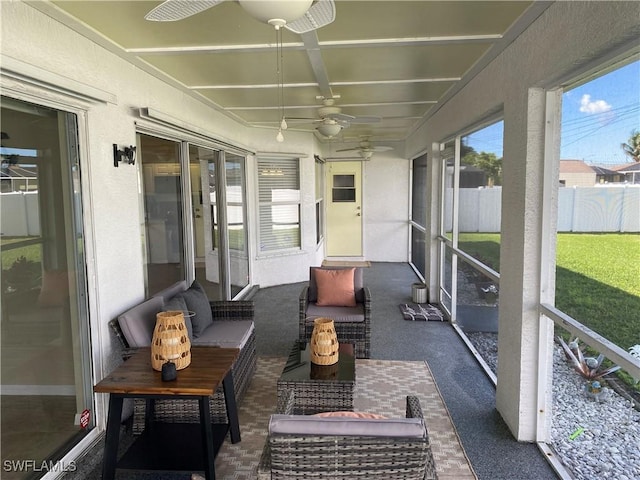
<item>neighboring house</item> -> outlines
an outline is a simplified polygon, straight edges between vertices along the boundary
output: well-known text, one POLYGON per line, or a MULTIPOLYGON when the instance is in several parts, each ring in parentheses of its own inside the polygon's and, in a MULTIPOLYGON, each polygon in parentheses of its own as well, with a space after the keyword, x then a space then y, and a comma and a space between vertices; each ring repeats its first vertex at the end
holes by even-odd
POLYGON ((624 175, 622 175, 614 170, 599 166, 594 166, 590 167, 595 171, 596 175, 596 184, 615 183, 624 183, 625 181, 624 175))
POLYGON ((567 187, 582 186, 594 186, 596 183, 596 171, 582 160, 560 160, 559 177, 560 184, 567 187))
POLYGON ((616 172, 623 176, 623 182, 634 184, 640 184, 640 162, 633 162, 635 163, 628 164, 621 166, 615 168, 616 172))

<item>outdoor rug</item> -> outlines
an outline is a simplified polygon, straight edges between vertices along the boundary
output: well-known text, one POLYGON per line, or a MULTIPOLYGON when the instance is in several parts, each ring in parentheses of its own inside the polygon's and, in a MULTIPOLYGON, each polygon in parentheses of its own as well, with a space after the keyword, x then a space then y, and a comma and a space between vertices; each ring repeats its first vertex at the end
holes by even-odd
MULTIPOLYGON (((468 480, 477 479, 465 452, 427 364, 421 361, 408 362, 381 360, 357 359, 356 364, 356 386, 354 394, 354 410, 382 414, 389 417, 405 417, 406 395, 415 395, 419 398, 426 421, 439 480, 468 480)), ((262 357, 258 360, 257 370, 250 387, 239 408, 242 441, 235 445, 225 441, 216 460, 216 478, 228 480, 255 479, 257 465, 264 445, 269 416, 276 408, 276 383, 284 365, 284 358, 262 357)))
POLYGON ((412 304, 400 304, 399 307, 405 320, 416 321, 444 321, 445 319, 442 311, 437 306, 428 304, 412 304))
MULTIPOLYGON (((421 360, 411 362, 383 360, 357 359, 356 364, 356 386, 354 394, 354 410, 380 414, 390 417, 405 417, 406 395, 414 395, 419 398, 427 426, 437 473, 439 480, 478 480, 468 459, 427 364, 421 360)), ((285 359, 278 357, 258 357, 257 370, 245 395, 239 404, 239 417, 241 433, 241 443, 231 444, 227 439, 221 448, 215 462, 216 480, 255 480, 257 468, 265 442, 269 417, 276 409, 276 383, 285 363, 285 359)), ((149 473, 118 470, 116 476, 117 480, 199 480, 205 478, 201 473, 175 473, 163 472, 149 473)), ((75 475, 64 477, 85 480, 100 479, 103 442, 89 456, 79 461, 79 470, 75 475)), ((130 440, 122 439, 121 447, 126 448, 130 440)))

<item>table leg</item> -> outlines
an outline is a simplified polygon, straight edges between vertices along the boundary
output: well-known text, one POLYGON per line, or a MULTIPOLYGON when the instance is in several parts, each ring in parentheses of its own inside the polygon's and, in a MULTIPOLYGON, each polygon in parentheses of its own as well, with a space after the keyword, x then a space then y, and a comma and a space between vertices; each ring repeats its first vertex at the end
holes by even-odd
POLYGON ((114 480, 117 461, 117 456, 123 401, 123 397, 116 394, 110 394, 109 401, 109 405, 106 429, 105 440, 102 475, 102 480, 114 480))
POLYGON ((213 441, 213 436, 212 423, 210 411, 209 399, 208 395, 198 398, 200 414, 200 420, 202 432, 203 452, 204 458, 205 476, 206 480, 215 480, 215 457, 213 441))
POLYGON ((236 401, 234 385, 231 369, 223 380, 223 387, 228 420, 229 426, 230 436, 232 443, 237 443, 241 441, 238 413, 236 401))

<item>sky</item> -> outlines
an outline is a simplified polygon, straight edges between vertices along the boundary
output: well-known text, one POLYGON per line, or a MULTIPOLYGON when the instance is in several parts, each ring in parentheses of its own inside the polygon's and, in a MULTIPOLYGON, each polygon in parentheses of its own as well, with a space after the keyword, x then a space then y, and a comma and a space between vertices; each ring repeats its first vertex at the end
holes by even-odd
MULTIPOLYGON (((561 159, 580 159, 589 164, 606 165, 619 165, 632 161, 621 149, 620 144, 628 141, 633 130, 640 130, 640 61, 636 61, 572 89, 567 89, 563 95, 561 134, 561 159)), ((487 151, 502 157, 502 134, 503 124, 500 122, 467 136, 468 144, 478 152, 487 151)))

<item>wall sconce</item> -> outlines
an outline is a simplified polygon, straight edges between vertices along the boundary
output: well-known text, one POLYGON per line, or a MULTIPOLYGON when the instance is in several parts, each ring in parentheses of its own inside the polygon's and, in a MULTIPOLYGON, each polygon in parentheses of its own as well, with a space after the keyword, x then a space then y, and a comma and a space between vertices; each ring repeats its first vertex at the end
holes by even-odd
POLYGON ((117 144, 113 144, 114 163, 114 167, 119 167, 119 162, 124 161, 131 165, 135 165, 136 153, 136 146, 125 146, 123 150, 119 150, 117 144))

